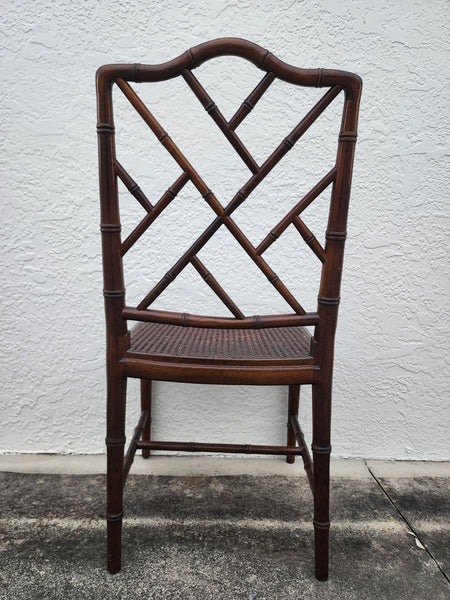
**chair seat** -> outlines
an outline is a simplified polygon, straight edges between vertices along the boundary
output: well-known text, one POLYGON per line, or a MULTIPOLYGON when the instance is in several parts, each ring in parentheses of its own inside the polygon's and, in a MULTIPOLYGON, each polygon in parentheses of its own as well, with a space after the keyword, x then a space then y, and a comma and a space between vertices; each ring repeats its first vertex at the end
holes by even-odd
POLYGON ((257 365, 290 364, 312 364, 313 360, 310 353, 311 336, 307 329, 299 326, 252 329, 234 329, 187 327, 177 325, 157 323, 140 323, 132 329, 129 354, 146 355, 153 360, 174 361, 186 363, 239 364, 257 365))

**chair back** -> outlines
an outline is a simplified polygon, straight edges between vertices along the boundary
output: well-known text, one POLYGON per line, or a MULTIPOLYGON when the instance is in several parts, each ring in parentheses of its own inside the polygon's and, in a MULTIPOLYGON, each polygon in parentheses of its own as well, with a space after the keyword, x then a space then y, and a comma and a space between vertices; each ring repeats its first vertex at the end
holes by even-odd
MULTIPOLYGON (((315 340, 321 340, 321 332, 335 333, 342 267, 361 83, 359 77, 351 73, 321 69, 301 69, 288 65, 257 45, 243 40, 227 38, 201 44, 169 62, 159 65, 119 64, 103 66, 97 73, 101 216, 106 310, 109 334, 120 336, 126 335, 126 320, 159 322, 198 327, 244 328, 315 325, 315 340), (249 177, 228 202, 221 201, 195 167, 135 91, 129 82, 156 82, 170 79, 181 76, 249 170, 249 177), (254 245, 237 223, 233 213, 240 207, 332 102, 343 94, 343 108, 335 162, 324 167, 315 184, 272 228, 258 245, 254 245), (123 260, 125 255, 172 202, 189 181, 194 186, 203 200, 211 209, 211 219, 207 227, 136 306, 129 306, 125 300, 123 260), (181 169, 181 174, 156 201, 150 200, 116 155, 112 88, 114 83, 153 133, 155 137, 181 169), (226 228, 247 255, 291 309, 289 314, 246 315, 200 258, 199 253, 220 228, 226 228), (280 142, 262 164, 258 164, 235 131, 277 78, 296 86, 327 88, 324 95, 280 142), (292 224, 322 265, 316 310, 308 313, 283 279, 274 272, 265 253, 292 224), (246 59, 264 72, 264 76, 228 121, 193 71, 206 61, 225 55, 232 55, 246 59), (226 317, 180 313, 153 309, 152 304, 189 264, 193 267, 232 315, 226 317), (302 218, 302 214, 326 188, 332 188, 324 245, 319 242, 302 218), (121 233, 118 186, 119 179, 145 211, 145 215, 135 228, 123 239, 121 233)), ((245 272, 240 275, 245 282, 245 272)))

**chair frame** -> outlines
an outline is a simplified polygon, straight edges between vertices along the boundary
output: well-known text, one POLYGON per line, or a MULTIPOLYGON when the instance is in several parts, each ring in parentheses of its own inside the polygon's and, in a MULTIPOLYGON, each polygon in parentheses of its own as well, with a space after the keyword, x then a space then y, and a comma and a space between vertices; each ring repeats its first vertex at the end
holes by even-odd
POLYGON ((170 62, 158 65, 118 64, 102 66, 97 72, 98 123, 101 220, 107 348, 107 498, 108 570, 113 574, 121 569, 121 539, 123 512, 123 488, 137 448, 148 459, 151 450, 227 452, 285 455, 288 462, 293 462, 301 454, 314 497, 315 573, 320 581, 328 578, 329 512, 329 477, 332 381, 335 331, 337 322, 341 277, 359 105, 362 84, 359 76, 345 71, 296 68, 283 62, 266 50, 250 42, 235 38, 223 38, 196 46, 170 62), (287 446, 273 446, 152 441, 150 432, 152 380, 220 384, 289 385, 287 446), (127 82, 158 82, 181 75, 249 168, 253 175, 226 207, 222 205, 127 82), (255 249, 230 216, 233 212, 342 90, 344 94, 344 105, 335 166, 279 223, 255 249), (128 320, 217 329, 245 329, 314 326, 309 358, 302 360, 213 362, 187 362, 182 357, 169 361, 136 353, 130 346, 128 320), (188 181, 191 181, 217 216, 211 225, 137 307, 126 306, 122 257, 188 181), (272 284, 293 308, 295 314, 246 317, 195 255, 221 225, 225 225, 272 284), (112 87, 117 85, 184 172, 154 206, 118 161, 115 152, 112 87), (234 132, 275 78, 300 86, 331 88, 260 168, 234 132), (323 264, 316 312, 307 313, 262 258, 262 254, 290 224, 294 225, 323 264), (222 55, 232 55, 246 59, 267 73, 228 123, 191 71, 206 61, 222 55), (192 264, 233 314, 235 318, 192 315, 153 310, 147 308, 188 263, 192 264), (321 246, 298 215, 331 183, 332 189, 325 247, 321 246), (148 213, 128 238, 122 242, 118 198, 119 178, 148 213), (126 384, 128 376, 141 379, 141 416, 125 455, 125 422, 126 384), (313 434, 311 459, 298 419, 299 393, 302 384, 312 385, 313 434))

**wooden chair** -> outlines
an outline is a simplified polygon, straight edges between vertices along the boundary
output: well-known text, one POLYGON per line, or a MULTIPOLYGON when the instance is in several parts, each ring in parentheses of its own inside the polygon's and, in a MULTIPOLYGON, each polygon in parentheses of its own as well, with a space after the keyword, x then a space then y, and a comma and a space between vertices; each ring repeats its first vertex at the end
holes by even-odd
POLYGON ((344 71, 296 68, 285 63, 257 45, 241 39, 225 38, 198 45, 172 61, 159 65, 119 64, 102 66, 97 73, 98 123, 101 217, 107 344, 107 497, 108 570, 113 573, 121 568, 121 534, 123 511, 123 488, 136 450, 141 449, 144 457, 148 457, 151 450, 190 451, 285 455, 289 463, 301 454, 314 498, 315 570, 318 580, 328 579, 330 422, 334 342, 337 317, 361 83, 359 76, 344 71), (188 443, 151 440, 151 380, 214 384, 287 385, 289 390, 287 446, 240 445, 225 443, 188 443), (223 206, 199 174, 127 82, 156 82, 178 77, 182 77, 250 170, 251 176, 227 205, 223 206), (305 196, 275 226, 256 248, 231 216, 341 91, 345 96, 335 164, 305 196), (214 214, 209 226, 135 308, 125 303, 123 256, 190 180, 214 214), (113 83, 120 89, 160 142, 182 169, 182 174, 153 206, 116 157, 112 99, 113 83), (221 226, 227 228, 268 280, 292 308, 292 314, 245 316, 198 257, 199 252, 221 226), (236 134, 236 129, 276 78, 298 86, 326 87, 326 93, 262 164, 258 165, 236 134), (322 263, 316 312, 307 312, 272 270, 262 255, 292 223, 322 263), (232 55, 246 59, 265 72, 260 82, 228 122, 192 71, 206 61, 224 55, 232 55), (235 317, 213 317, 152 310, 150 305, 188 264, 192 265, 235 317), (329 186, 333 186, 324 248, 316 239, 298 215, 329 186), (127 239, 121 239, 118 193, 118 177, 147 212, 127 239), (141 379, 142 415, 124 457, 126 384, 129 377, 141 379), (313 423, 312 460, 298 421, 299 389, 304 383, 312 386, 313 423), (314 326, 313 337, 304 326, 314 326), (129 332, 127 324, 138 322, 129 332))

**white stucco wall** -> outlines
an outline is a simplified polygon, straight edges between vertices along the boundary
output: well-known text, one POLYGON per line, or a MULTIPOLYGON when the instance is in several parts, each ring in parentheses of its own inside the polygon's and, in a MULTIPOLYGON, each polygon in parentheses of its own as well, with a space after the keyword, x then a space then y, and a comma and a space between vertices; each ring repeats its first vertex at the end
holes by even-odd
MULTIPOLYGON (((245 37, 271 50, 278 57, 296 66, 346 69, 359 73, 364 81, 336 352, 333 441, 334 456, 411 459, 448 459, 449 256, 448 92, 448 3, 444 0, 322 1, 175 1, 143 2, 14 0, 2 2, 1 186, 2 194, 1 313, 2 325, 0 452, 98 453, 104 450, 104 332, 97 176, 94 73, 100 65, 111 62, 163 63, 202 41, 225 36, 245 37)), ((275 444, 284 442, 286 394, 282 388, 229 388, 157 383, 155 387, 155 437, 275 444)), ((187 153, 186 137, 177 131, 187 124, 191 132, 205 125, 208 141, 194 147, 195 165, 221 199, 228 197, 247 173, 185 85, 179 82, 147 95, 156 115, 187 153), (183 110, 192 106, 196 111, 190 122, 184 121, 183 110), (215 141, 220 140, 220 156, 210 160, 215 141)), ((151 249, 142 263, 141 283, 128 282, 130 298, 143 296, 211 215, 189 188, 155 230, 163 233, 169 252, 168 263, 161 261, 161 249, 151 249), (199 207, 198 219, 185 219, 183 207, 199 207)), ((300 145, 288 155, 281 189, 269 182, 258 195, 266 208, 263 219, 251 227, 250 212, 241 211, 242 225, 256 243, 307 188, 322 160, 318 148, 303 154, 300 145)), ((165 171, 157 162, 164 154, 133 115, 118 130, 118 144, 125 163, 152 201, 180 174, 173 164, 165 171), (144 133, 138 154, 123 137, 136 131, 144 133)), ((280 108, 278 117, 265 123, 256 109, 238 132, 261 161, 303 114, 317 89, 302 106, 299 95, 275 85, 266 109, 280 108)), ((263 74, 244 61, 234 58, 235 71, 230 84, 212 79, 212 62, 197 74, 228 117, 263 74), (241 95, 235 94, 243 73, 241 95)), ((276 270, 295 267, 286 281, 299 293, 313 263, 293 231, 279 242, 280 264, 273 258, 276 270)), ((263 313, 282 306, 257 272, 246 278, 245 287, 230 280, 226 288, 251 314, 257 297, 263 313)), ((182 276, 163 306, 196 312, 212 308, 216 314, 220 305, 203 292, 196 296, 192 277, 182 276)), ((130 386, 129 435, 138 411, 137 386, 130 386)), ((307 392, 301 407, 307 433, 310 429, 310 400, 307 392)), ((127 204, 125 213, 136 219, 142 214, 137 204, 127 204)), ((228 260, 240 271, 242 256, 237 250, 228 260)), ((214 248, 204 259, 212 262, 222 260, 214 248)), ((319 141, 326 133, 328 121, 316 130, 319 141)), ((306 294, 306 308, 313 308, 313 297, 306 294)), ((225 68, 233 63, 229 58, 216 64, 225 68)))

